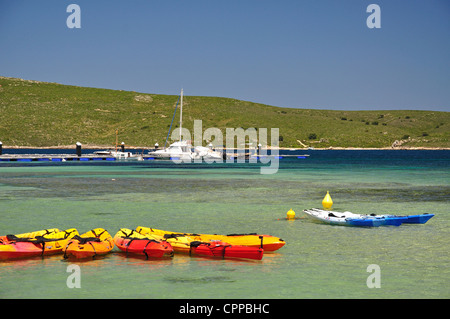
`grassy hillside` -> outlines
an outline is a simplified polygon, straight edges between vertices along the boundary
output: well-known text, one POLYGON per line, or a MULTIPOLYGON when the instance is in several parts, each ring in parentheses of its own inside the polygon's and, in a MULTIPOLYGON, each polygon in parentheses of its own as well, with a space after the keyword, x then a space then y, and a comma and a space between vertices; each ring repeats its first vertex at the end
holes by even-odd
MULTIPOLYGON (((0 77, 0 139, 5 147, 12 146, 32 146, 36 147, 73 145, 78 141, 86 146, 95 145, 112 146, 115 142, 115 130, 119 129, 119 142, 124 141, 128 146, 151 147, 157 142, 163 146, 168 131, 178 96, 163 95, 71 86, 10 78, 0 77)), ((183 125, 193 133, 193 120, 203 120, 203 130, 212 127, 220 128, 225 136, 225 128, 280 128, 280 147, 303 147, 298 141, 305 145, 317 148, 340 147, 390 147, 395 140, 402 140, 402 147, 450 147, 450 113, 429 111, 341 111, 282 108, 227 98, 188 96, 184 96, 183 125)), ((179 120, 178 113, 175 122, 179 120)))

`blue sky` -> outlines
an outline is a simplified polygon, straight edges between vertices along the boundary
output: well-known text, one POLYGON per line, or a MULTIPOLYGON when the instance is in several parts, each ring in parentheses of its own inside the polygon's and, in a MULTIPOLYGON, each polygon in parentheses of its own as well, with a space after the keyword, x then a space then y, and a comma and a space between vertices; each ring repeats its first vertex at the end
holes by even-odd
POLYGON ((373 0, 277 0, 138 0, 130 1, 70 0, 46 0, 40 1, 0 0, 0 75, 73 85, 176 95, 183 86, 186 95, 216 96, 233 98, 284 107, 354 110, 370 110, 409 109, 450 111, 450 0, 391 0, 387 1, 373 0), (381 29, 371 29, 366 26, 367 6, 373 2, 381 7, 381 29), (69 29, 66 24, 68 4, 77 3, 81 9, 81 29, 69 29))

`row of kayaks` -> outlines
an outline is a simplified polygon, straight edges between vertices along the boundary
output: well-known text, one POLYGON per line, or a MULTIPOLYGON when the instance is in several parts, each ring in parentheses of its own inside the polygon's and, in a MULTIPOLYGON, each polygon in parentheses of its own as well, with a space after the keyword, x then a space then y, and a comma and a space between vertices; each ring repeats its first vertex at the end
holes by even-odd
POLYGON ((104 228, 97 228, 80 235, 75 227, 62 231, 55 228, 14 235, 0 236, 0 260, 5 260, 59 254, 63 254, 64 258, 82 259, 105 255, 111 252, 115 246, 128 255, 142 256, 146 258, 160 258, 166 256, 173 256, 174 252, 185 253, 195 256, 230 258, 240 258, 261 260, 264 252, 277 250, 285 245, 285 241, 280 238, 271 235, 245 234, 215 235, 173 232, 140 226, 135 229, 120 228, 113 238, 104 228))
POLYGON ((392 226, 399 226, 403 224, 425 224, 427 221, 435 215, 433 214, 409 215, 407 216, 387 215, 377 215, 373 214, 369 215, 363 214, 357 214, 350 212, 341 212, 318 209, 314 208, 302 211, 314 220, 334 225, 358 226, 365 227, 392 226))

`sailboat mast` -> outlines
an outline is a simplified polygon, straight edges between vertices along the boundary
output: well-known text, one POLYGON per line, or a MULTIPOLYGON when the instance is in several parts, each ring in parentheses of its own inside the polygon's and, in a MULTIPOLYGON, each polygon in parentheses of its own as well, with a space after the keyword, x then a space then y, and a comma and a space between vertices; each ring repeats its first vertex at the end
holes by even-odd
POLYGON ((183 89, 181 89, 181 93, 180 110, 180 139, 180 143, 182 140, 182 116, 183 100, 183 89))
POLYGON ((116 137, 115 150, 117 154, 118 139, 118 129, 116 129, 116 137))

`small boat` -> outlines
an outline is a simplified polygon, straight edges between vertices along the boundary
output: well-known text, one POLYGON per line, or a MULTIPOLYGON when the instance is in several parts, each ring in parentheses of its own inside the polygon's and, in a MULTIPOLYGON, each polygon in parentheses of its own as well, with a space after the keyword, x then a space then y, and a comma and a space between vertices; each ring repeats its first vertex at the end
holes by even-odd
POLYGON ((150 156, 156 159, 171 160, 179 160, 191 162, 193 158, 192 145, 186 141, 178 141, 171 144, 168 148, 148 152, 150 156))
POLYGON ((227 243, 220 241, 211 240, 210 242, 206 242, 194 241, 190 243, 190 249, 189 254, 192 255, 206 256, 210 257, 233 258, 240 258, 262 260, 264 250, 261 248, 252 247, 236 245, 231 245, 227 243))
POLYGON ((317 209, 314 208, 312 209, 302 211, 315 220, 333 225, 359 226, 366 227, 391 226, 400 226, 403 222, 407 220, 407 217, 398 216, 372 215, 356 214, 349 212, 343 212, 329 211, 317 209))
POLYGON ((125 228, 121 228, 114 237, 114 242, 119 249, 127 253, 144 256, 148 259, 149 257, 160 258, 164 256, 173 256, 173 249, 170 243, 166 241, 162 240, 156 240, 148 237, 139 233, 134 230, 127 229, 125 228))
POLYGON ((95 151, 94 154, 101 156, 109 156, 114 158, 117 160, 131 160, 142 161, 143 159, 142 155, 136 154, 134 154, 130 152, 121 151, 113 150, 105 150, 101 151, 95 151))
POLYGON ((114 158, 117 160, 134 160, 141 161, 143 160, 143 156, 139 154, 134 154, 130 152, 126 152, 124 143, 122 142, 120 152, 118 149, 118 130, 116 130, 116 140, 115 149, 113 150, 109 150, 95 151, 94 154, 101 156, 109 156, 114 158))
POLYGON ((85 233, 80 236, 74 236, 68 243, 64 249, 64 258, 75 258, 79 259, 84 258, 94 258, 100 255, 104 255, 110 252, 114 248, 114 244, 113 239, 109 233, 105 229, 101 228, 97 228, 85 233))
POLYGON ((44 256, 54 254, 61 253, 69 240, 78 234, 78 231, 74 228, 63 231, 59 231, 33 237, 20 237, 13 235, 6 235, 7 242, 0 244, 0 259, 6 260, 10 259, 31 257, 38 256, 44 256))
POLYGON ((139 226, 135 230, 144 235, 153 234, 161 236, 169 235, 176 236, 188 236, 187 238, 191 241, 210 242, 208 241, 215 240, 225 242, 231 245, 238 245, 259 248, 263 248, 265 252, 278 250, 285 245, 285 241, 283 239, 269 235, 262 235, 254 233, 246 234, 231 234, 227 235, 207 234, 186 233, 166 231, 153 228, 139 226))

